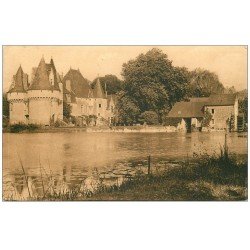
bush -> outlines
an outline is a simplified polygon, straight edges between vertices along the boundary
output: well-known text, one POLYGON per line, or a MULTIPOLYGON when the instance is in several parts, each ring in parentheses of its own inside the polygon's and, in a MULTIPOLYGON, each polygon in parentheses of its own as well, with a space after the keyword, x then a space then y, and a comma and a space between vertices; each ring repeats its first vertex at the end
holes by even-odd
POLYGON ((159 124, 158 115, 156 112, 152 111, 146 111, 142 113, 140 117, 141 117, 141 121, 146 123, 148 125, 155 125, 159 124))
POLYGON ((69 104, 65 102, 63 102, 63 116, 64 116, 69 119, 71 115, 72 110, 70 104, 69 104))
POLYGON ((35 124, 31 124, 27 125, 22 123, 20 123, 16 124, 10 125, 10 132, 14 133, 18 133, 26 130, 31 131, 33 131, 39 128, 40 128, 40 126, 35 124))
POLYGON ((40 128, 40 126, 36 124, 29 124, 28 126, 27 124, 27 128, 29 131, 33 131, 40 128))

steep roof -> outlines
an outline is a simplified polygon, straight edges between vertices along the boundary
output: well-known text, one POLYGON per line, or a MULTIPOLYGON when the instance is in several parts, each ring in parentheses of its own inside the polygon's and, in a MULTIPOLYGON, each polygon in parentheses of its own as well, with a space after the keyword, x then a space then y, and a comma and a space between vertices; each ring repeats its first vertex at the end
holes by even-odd
POLYGON ((47 72, 49 76, 52 70, 54 77, 54 85, 52 86, 54 90, 60 90, 59 85, 59 84, 61 81, 60 77, 57 71, 56 70, 54 62, 52 58, 51 59, 49 64, 46 64, 47 72))
POLYGON ((106 98, 106 96, 101 85, 99 78, 98 78, 94 86, 93 91, 93 97, 96 98, 106 98))
POLYGON ((60 79, 59 75, 56 70, 53 59, 52 58, 49 64, 46 64, 44 58, 42 58, 37 68, 35 66, 32 70, 32 77, 33 79, 31 84, 29 88, 29 90, 60 90, 59 85, 60 79), (52 70, 54 77, 54 85, 51 84, 49 80, 49 76, 52 70))
POLYGON ((189 101, 192 102, 204 102, 204 103, 209 101, 209 97, 197 97, 199 98, 193 97, 195 98, 189 98, 189 101))
POLYGON ((217 94, 215 95, 211 95, 208 100, 206 106, 233 106, 235 104, 236 94, 217 94))
POLYGON ((203 117, 204 115, 203 111, 204 103, 198 102, 187 102, 181 101, 183 102, 177 102, 170 111, 168 115, 168 117, 175 117, 186 118, 199 117, 203 117))
POLYGON ((70 79, 70 83, 71 89, 74 93, 76 97, 83 98, 88 98, 90 89, 90 87, 88 83, 88 80, 84 78, 79 70, 70 69, 63 79, 63 85, 66 90, 66 81, 70 79))
POLYGON ((8 93, 17 92, 21 93, 25 93, 26 91, 24 86, 24 82, 25 78, 24 73, 21 66, 20 65, 17 72, 15 76, 14 74, 14 87, 8 91, 8 93))

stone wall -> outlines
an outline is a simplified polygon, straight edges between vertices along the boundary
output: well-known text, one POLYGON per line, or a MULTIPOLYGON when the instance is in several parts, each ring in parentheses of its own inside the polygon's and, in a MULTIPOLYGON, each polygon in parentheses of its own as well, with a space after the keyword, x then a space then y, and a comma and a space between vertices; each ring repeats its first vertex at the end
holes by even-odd
MULTIPOLYGON (((227 129, 228 125, 228 121, 229 121, 232 115, 235 115, 235 110, 234 106, 209 106, 207 107, 206 107, 212 115, 212 119, 210 122, 210 127, 216 129, 220 130, 221 129, 227 129)), ((237 124, 235 124, 236 126, 234 127, 237 127, 237 124)))
POLYGON ((21 100, 17 101, 14 101, 10 103, 10 124, 22 123, 27 124, 28 122, 28 120, 26 116, 28 114, 28 110, 27 103, 21 100))

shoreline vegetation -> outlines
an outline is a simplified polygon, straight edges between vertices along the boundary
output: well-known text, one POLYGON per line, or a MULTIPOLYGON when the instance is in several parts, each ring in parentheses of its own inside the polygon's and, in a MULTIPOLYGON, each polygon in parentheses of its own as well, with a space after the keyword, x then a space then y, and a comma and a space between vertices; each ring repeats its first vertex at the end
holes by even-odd
MULTIPOLYGON (((143 125, 137 126, 139 125, 129 126, 95 126, 97 127, 89 126, 82 127, 72 126, 62 126, 58 127, 52 126, 44 126, 33 124, 25 125, 27 124, 14 124, 3 128, 3 133, 45 133, 68 132, 87 132, 92 133, 90 132, 113 133, 139 133, 137 132, 146 133, 151 133, 180 132, 184 132, 180 130, 177 130, 174 126, 155 125, 143 125)), ((210 129, 202 132, 225 132, 225 130, 215 130, 210 129)))
MULTIPOLYGON (((122 201, 211 201, 215 200, 226 201, 242 201, 248 199, 247 160, 247 156, 234 155, 229 153, 225 135, 225 145, 221 147, 220 154, 209 155, 205 153, 199 155, 194 153, 193 157, 184 161, 180 161, 166 167, 161 170, 154 164, 152 164, 149 155, 146 171, 136 171, 133 175, 126 173, 124 181, 107 186, 102 183, 100 174, 96 169, 96 179, 100 180, 94 185, 91 184, 91 188, 87 188, 83 183, 65 189, 54 186, 53 175, 45 172, 44 168, 40 165, 41 174, 40 179, 42 189, 39 195, 33 195, 30 189, 25 169, 20 158, 20 164, 27 188, 28 192, 28 198, 19 199, 30 201, 81 201, 90 200, 103 201, 107 200, 122 201)), ((7 200, 19 200, 11 197, 2 199, 7 200)))

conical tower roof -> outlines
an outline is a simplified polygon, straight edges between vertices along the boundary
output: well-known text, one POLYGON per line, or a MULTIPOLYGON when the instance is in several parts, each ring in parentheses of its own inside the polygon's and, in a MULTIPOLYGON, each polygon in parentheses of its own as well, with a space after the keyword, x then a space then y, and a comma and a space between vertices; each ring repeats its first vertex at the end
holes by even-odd
POLYGON ((9 92, 9 93, 16 92, 24 93, 26 92, 24 87, 23 80, 24 73, 22 69, 21 64, 16 74, 14 77, 14 86, 9 92))
POLYGON ((47 66, 47 68, 48 76, 51 71, 52 71, 54 75, 54 86, 51 87, 55 90, 60 90, 59 86, 59 82, 61 82, 61 80, 59 74, 57 73, 53 59, 51 57, 50 63, 45 65, 47 66))
POLYGON ((99 78, 98 78, 93 90, 93 97, 96 98, 106 98, 105 94, 101 85, 99 78))
POLYGON ((39 64, 37 69, 32 83, 29 89, 30 90, 51 90, 52 88, 52 87, 49 81, 49 77, 47 71, 47 67, 44 58, 42 58, 39 64))

